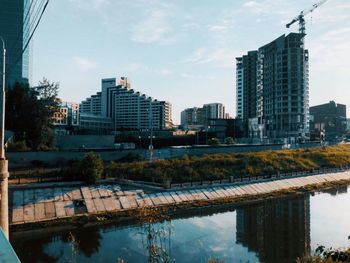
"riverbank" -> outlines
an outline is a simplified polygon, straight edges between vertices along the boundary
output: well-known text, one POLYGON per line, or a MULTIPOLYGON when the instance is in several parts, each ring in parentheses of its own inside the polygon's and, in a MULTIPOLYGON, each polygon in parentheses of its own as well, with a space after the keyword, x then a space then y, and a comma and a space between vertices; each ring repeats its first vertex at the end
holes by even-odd
POLYGON ((10 223, 12 231, 22 229, 33 229, 56 225, 64 225, 68 223, 81 225, 113 221, 122 223, 141 220, 146 217, 157 215, 155 220, 178 214, 185 213, 193 209, 209 209, 210 207, 223 206, 228 204, 245 202, 283 195, 307 192, 339 185, 350 184, 350 171, 323 174, 275 180, 267 182, 263 181, 251 183, 234 184, 227 186, 209 187, 205 188, 151 193, 145 193, 141 190, 122 191, 118 185, 84 186, 68 187, 38 188, 34 189, 26 188, 11 190, 10 195, 10 223))

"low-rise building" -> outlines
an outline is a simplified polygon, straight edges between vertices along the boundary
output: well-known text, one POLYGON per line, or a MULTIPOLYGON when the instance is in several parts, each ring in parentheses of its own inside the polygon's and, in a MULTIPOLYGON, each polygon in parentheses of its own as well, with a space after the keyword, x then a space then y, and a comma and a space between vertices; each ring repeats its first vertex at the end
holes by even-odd
POLYGON ((78 130, 77 129, 79 125, 79 105, 78 103, 66 102, 59 102, 58 104, 57 111, 53 114, 52 121, 54 128, 56 134, 69 134, 76 130, 78 130))
POLYGON ((225 112, 225 106, 221 103, 212 103, 208 104, 204 104, 203 107, 199 108, 198 107, 188 108, 181 112, 181 124, 182 128, 187 129, 197 129, 206 128, 211 125, 211 120, 216 119, 223 119, 228 117, 225 112))
POLYGON ((331 101, 328 103, 311 107, 310 108, 311 121, 310 122, 310 129, 312 133, 319 133, 324 132, 325 138, 328 139, 334 139, 343 136, 346 132, 347 127, 346 110, 346 105, 342 104, 338 104, 333 101, 331 101))

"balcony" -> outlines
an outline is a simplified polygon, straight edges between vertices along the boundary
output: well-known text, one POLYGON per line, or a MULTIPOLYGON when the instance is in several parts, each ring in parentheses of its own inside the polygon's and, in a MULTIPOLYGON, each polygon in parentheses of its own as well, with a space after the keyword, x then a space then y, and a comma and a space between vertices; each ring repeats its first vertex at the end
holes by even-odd
POLYGON ((20 263, 20 261, 17 256, 8 240, 6 238, 1 228, 0 230, 0 262, 3 263, 20 263))

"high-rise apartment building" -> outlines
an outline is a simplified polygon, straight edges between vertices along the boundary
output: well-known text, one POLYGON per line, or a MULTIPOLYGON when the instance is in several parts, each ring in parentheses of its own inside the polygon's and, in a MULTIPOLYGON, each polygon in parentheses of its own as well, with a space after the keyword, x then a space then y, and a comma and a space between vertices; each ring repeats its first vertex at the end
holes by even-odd
MULTIPOLYGON (((287 36, 283 35, 270 43, 260 48, 256 51, 249 52, 245 56, 236 59, 236 93, 237 117, 241 119, 246 123, 253 123, 252 128, 260 133, 260 137, 266 136, 271 139, 282 138, 288 138, 292 141, 309 137, 309 90, 308 51, 304 49, 302 40, 305 35, 298 33, 291 33, 287 36)), ((247 129, 250 129, 247 124, 247 129)))
MULTIPOLYGON (((6 47, 6 85, 10 87, 16 82, 28 82, 30 77, 30 54, 29 47, 22 53, 25 43, 29 39, 30 25, 30 0, 0 0, 0 36, 4 39, 6 47)), ((0 65, 1 70, 3 67, 3 62, 1 58, 0 65)))
POLYGON ((249 51, 248 54, 238 58, 236 58, 236 72, 237 70, 236 79, 236 103, 236 114, 239 119, 244 119, 255 118, 257 113, 256 103, 257 93, 257 57, 258 51, 249 51))
POLYGON ((132 89, 130 84, 127 78, 122 78, 119 82, 114 78, 109 78, 105 79, 102 79, 102 91, 88 98, 81 103, 80 110, 82 114, 89 114, 102 117, 104 121, 108 118, 112 121, 112 129, 119 130, 150 130, 148 129, 161 130, 171 128, 172 124, 171 115, 171 104, 168 102, 155 100, 155 99, 132 89))

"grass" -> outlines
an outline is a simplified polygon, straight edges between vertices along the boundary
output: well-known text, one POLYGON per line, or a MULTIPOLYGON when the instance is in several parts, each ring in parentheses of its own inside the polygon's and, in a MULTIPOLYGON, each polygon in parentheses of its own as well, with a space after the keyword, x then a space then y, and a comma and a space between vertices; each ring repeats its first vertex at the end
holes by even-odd
POLYGON ((112 162, 105 167, 105 169, 109 176, 126 179, 156 182, 165 184, 166 182, 179 183, 193 181, 198 181, 228 179, 232 176, 236 178, 238 177, 267 175, 300 171, 312 171, 313 169, 326 168, 341 167, 350 165, 350 145, 338 145, 340 146, 320 147, 308 149, 265 151, 261 152, 232 154, 223 154, 207 155, 199 157, 191 157, 185 156, 181 159, 161 160, 151 162, 138 162, 128 163, 112 162))

